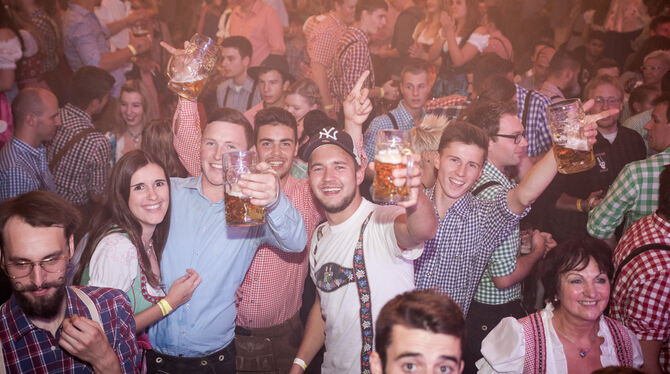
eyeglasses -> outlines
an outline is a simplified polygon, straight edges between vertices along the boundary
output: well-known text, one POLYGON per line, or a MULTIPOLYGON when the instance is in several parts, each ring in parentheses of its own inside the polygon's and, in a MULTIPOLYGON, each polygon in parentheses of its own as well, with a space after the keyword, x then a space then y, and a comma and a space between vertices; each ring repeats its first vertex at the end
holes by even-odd
POLYGON ((661 70, 664 68, 660 66, 643 66, 640 68, 642 72, 649 71, 654 71, 661 70))
POLYGON ((49 273, 61 273, 65 271, 65 267, 63 265, 67 260, 66 256, 59 256, 35 262, 6 262, 6 271, 9 278, 12 279, 22 278, 30 275, 32 272, 35 265, 39 265, 43 270, 49 273))
POLYGON ((514 139, 514 144, 519 144, 522 140, 522 139, 526 137, 524 133, 520 133, 515 135, 505 134, 495 134, 495 136, 512 139, 514 139))
POLYGON ((601 106, 606 103, 607 103, 608 107, 611 106, 619 105, 621 102, 621 98, 611 97, 606 98, 598 96, 594 98, 595 105, 596 104, 597 104, 601 106))

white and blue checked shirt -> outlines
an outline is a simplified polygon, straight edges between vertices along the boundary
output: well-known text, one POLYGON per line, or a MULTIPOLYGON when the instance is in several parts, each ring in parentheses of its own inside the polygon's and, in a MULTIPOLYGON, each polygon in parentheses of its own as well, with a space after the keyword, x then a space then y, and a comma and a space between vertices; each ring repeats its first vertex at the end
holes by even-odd
MULTIPOLYGON (((369 160, 374 162, 375 154, 375 139, 378 130, 390 130, 395 128, 389 116, 393 115, 398 125, 398 128, 402 130, 408 130, 416 126, 413 118, 404 106, 404 100, 401 100, 396 108, 390 111, 389 114, 383 114, 373 119, 365 133, 364 138, 364 149, 369 160)), ((422 118, 425 114, 425 110, 422 110, 422 118)))
MULTIPOLYGON (((546 117, 546 107, 552 103, 551 99, 537 91, 533 91, 530 95, 529 108, 527 123, 523 124, 526 126, 526 138, 528 142, 527 152, 530 157, 533 157, 541 155, 548 151, 552 146, 551 134, 546 117)), ((518 115, 521 120, 524 112, 526 96, 530 91, 516 84, 516 95, 518 107, 518 115)))
POLYGON ((52 175, 48 169, 48 165, 45 146, 40 145, 36 149, 15 137, 0 150, 0 202, 16 196, 35 190, 44 190, 56 192, 56 187, 52 175))
MULTIPOLYGON (((507 204, 507 195, 508 189, 500 191, 493 200, 484 200, 476 198, 469 192, 457 201, 447 211, 444 218, 440 219, 436 208, 434 209, 439 221, 436 237, 425 242, 423 255, 415 261, 415 284, 418 289, 436 289, 450 297, 461 306, 464 315, 467 315, 469 307, 484 270, 493 251, 498 248, 518 224, 519 220, 529 212, 530 206, 521 215, 517 215, 509 210, 507 204)), ((427 193, 434 203, 434 188, 427 193)))

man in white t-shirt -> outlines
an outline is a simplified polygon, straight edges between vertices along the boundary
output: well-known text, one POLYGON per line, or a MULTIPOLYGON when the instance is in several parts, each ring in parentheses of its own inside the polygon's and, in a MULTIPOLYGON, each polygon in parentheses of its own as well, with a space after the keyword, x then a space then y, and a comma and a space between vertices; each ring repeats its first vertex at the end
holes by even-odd
MULTIPOLYGON (((398 294, 414 289, 412 261, 423 252, 423 242, 433 237, 437 226, 437 220, 430 202, 421 190, 421 173, 418 167, 412 167, 410 176, 411 196, 410 201, 400 203, 396 206, 378 206, 362 198, 358 187, 363 180, 364 170, 350 134, 332 127, 324 129, 310 139, 302 156, 309 161, 309 175, 312 192, 325 209, 327 221, 316 228, 311 242, 309 255, 310 271, 318 292, 307 322, 305 335, 290 373, 301 373, 325 342, 327 346, 321 373, 369 373, 374 334, 374 322, 382 306, 398 294)), ((345 128, 360 126, 371 110, 366 89, 362 95, 360 88, 365 78, 364 73, 344 104, 345 116, 345 128)), ((394 183, 399 186, 406 182, 406 170, 395 170, 394 183)))

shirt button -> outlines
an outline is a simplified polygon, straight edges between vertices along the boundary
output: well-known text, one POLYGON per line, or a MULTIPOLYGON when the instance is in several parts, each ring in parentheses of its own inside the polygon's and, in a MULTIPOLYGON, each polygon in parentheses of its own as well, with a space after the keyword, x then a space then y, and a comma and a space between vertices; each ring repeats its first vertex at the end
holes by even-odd
POLYGON ((259 277, 254 277, 253 279, 254 281, 258 281, 259 279, 259 277))
POLYGON ((195 252, 195 255, 198 256, 199 256, 199 252, 195 252))
POLYGON ((55 351, 56 349, 56 347, 55 346, 51 346, 50 350, 51 348, 51 351, 55 351))
POLYGON ((204 226, 202 228, 202 232, 206 232, 207 228, 208 227, 204 226))
POLYGON ((254 304, 254 300, 250 300, 250 303, 253 304, 254 304))

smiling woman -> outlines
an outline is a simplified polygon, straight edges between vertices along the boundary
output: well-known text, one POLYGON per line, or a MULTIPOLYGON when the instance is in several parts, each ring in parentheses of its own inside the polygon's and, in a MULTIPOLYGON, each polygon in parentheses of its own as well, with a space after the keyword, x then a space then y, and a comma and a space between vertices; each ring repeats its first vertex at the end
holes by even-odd
POLYGON ((525 367, 533 369, 532 373, 588 373, 607 366, 641 367, 643 361, 640 345, 632 332, 618 322, 603 315, 610 298, 610 281, 613 271, 610 249, 604 242, 588 237, 566 241, 550 252, 545 259, 542 278, 547 304, 543 310, 519 320, 509 317, 502 320, 483 341, 481 350, 484 357, 476 363, 480 373, 497 373, 501 372, 522 373, 525 367))

